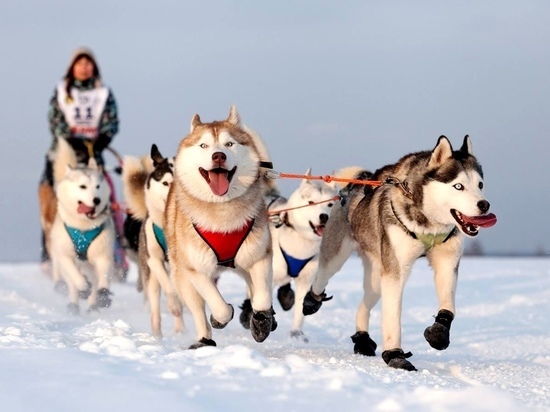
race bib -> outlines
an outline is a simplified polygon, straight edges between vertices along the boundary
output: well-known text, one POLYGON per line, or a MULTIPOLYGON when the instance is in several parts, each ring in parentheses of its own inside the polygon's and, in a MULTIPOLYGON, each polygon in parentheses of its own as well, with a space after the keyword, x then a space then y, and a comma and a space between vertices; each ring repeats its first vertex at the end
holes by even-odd
POLYGON ((72 101, 67 102, 67 94, 65 88, 65 84, 61 83, 57 89, 57 97, 59 106, 64 115, 69 126, 73 137, 77 137, 95 139, 98 135, 98 128, 103 111, 110 91, 105 87, 95 88, 90 90, 82 91, 72 88, 71 93, 72 101))

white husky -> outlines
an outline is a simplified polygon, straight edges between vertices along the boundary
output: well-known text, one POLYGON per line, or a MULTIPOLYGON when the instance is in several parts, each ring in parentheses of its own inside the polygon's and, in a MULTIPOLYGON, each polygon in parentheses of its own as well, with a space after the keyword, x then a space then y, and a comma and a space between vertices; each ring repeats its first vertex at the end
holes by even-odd
POLYGON ((70 302, 68 306, 69 311, 75 314, 79 312, 79 299, 87 299, 91 309, 103 308, 111 306, 109 286, 114 264, 113 252, 115 239, 115 231, 111 216, 109 199, 110 189, 104 175, 98 168, 95 161, 92 157, 87 166, 78 166, 74 152, 68 143, 63 139, 59 139, 54 162, 54 186, 57 198, 57 213, 50 234, 51 254, 53 277, 59 290, 65 281, 68 287, 70 302))

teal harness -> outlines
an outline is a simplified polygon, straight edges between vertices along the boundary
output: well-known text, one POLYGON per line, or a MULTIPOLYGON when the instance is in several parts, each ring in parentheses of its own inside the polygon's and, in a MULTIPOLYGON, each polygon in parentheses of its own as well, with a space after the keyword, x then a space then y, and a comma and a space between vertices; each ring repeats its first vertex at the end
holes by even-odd
POLYGON ((87 252, 90 245, 104 229, 104 224, 92 229, 88 230, 80 230, 69 226, 65 224, 64 225, 73 243, 74 248, 78 259, 83 260, 87 260, 87 252))
POLYGON ((167 250, 167 246, 165 237, 163 229, 154 223, 152 223, 152 226, 154 234, 158 244, 159 244, 163 251, 164 252, 165 260, 168 260, 167 250))

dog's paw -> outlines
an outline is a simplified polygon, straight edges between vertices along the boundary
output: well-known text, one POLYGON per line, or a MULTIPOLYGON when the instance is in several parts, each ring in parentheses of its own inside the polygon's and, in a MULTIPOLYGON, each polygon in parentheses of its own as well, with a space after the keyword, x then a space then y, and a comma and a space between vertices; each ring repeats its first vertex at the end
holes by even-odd
POLYGON ((316 294, 310 289, 304 298, 303 303, 303 307, 302 311, 304 315, 311 315, 317 312, 320 308, 323 302, 330 300, 333 298, 332 296, 328 297, 324 291, 319 295, 316 294))
POLYGON ((56 282, 54 286, 54 290, 58 293, 65 296, 68 294, 68 287, 67 283, 63 280, 60 280, 56 282))
POLYGON ((363 331, 359 331, 350 337, 354 344, 354 354, 360 354, 366 356, 375 356, 375 352, 377 345, 369 336, 368 332, 363 331))
POLYGON ((406 358, 413 356, 411 352, 404 353, 402 349, 393 349, 391 350, 387 350, 382 353, 382 357, 386 364, 392 368, 401 369, 409 371, 418 371, 406 358))
POLYGON ((112 300, 110 296, 114 294, 106 288, 102 288, 98 290, 97 294, 97 298, 96 305, 100 308, 107 308, 111 306, 112 300))
POLYGON ((197 349, 202 347, 209 346, 216 347, 216 343, 214 340, 202 337, 198 342, 197 342, 189 346, 189 349, 197 349))
POLYGON ((250 299, 245 299, 240 307, 241 311, 239 318, 239 320, 242 326, 246 329, 250 329, 250 323, 252 316, 253 311, 250 299))
POLYGON ((250 324, 250 328, 252 336, 257 342, 263 342, 269 335, 273 331, 277 328, 277 323, 274 317, 275 312, 272 307, 268 310, 255 312, 251 318, 250 324))
POLYGON ((309 340, 302 331, 298 330, 294 330, 290 332, 290 336, 291 338, 305 343, 309 343, 309 340))
POLYGON ((233 319, 234 315, 234 309, 232 305, 231 304, 227 305, 231 308, 231 314, 230 318, 227 322, 223 323, 222 323, 218 321, 211 315, 210 318, 210 322, 213 328, 218 329, 222 329, 226 327, 229 322, 233 319))
POLYGON ((86 286, 84 290, 81 290, 78 292, 80 300, 81 299, 87 299, 90 295, 92 291, 92 285, 87 279, 86 281, 86 286))
POLYGON ((277 294, 277 298, 283 310, 286 311, 290 310, 293 306, 295 302, 295 294, 291 287, 290 283, 282 286, 278 289, 277 294))
POLYGON ((73 316, 79 315, 80 311, 80 309, 78 305, 74 303, 69 303, 67 306, 67 312, 71 315, 75 315, 73 316))
POLYGON ((439 312, 433 325, 425 329, 424 336, 426 340, 432 348, 439 350, 444 350, 450 345, 450 327, 455 315, 451 312, 442 308, 439 312))

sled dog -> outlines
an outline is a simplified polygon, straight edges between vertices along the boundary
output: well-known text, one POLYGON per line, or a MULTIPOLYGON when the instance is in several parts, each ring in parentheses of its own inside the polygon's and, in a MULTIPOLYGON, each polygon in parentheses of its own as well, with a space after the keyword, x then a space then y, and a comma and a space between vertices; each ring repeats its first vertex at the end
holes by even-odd
MULTIPOLYGON (((303 323, 302 302, 311 285, 318 266, 318 254, 321 240, 332 206, 336 202, 339 187, 335 182, 327 183, 323 181, 304 178, 297 189, 287 199, 281 196, 274 198, 271 191, 265 195, 270 215, 270 229, 272 237, 273 251, 273 277, 274 287, 278 287, 277 298, 283 310, 289 311, 297 300, 294 312, 294 318, 290 334, 295 338, 308 342, 302 330, 303 323), (292 289, 291 282, 295 284, 296 292, 292 289)), ((240 320, 244 327, 248 326, 251 313, 250 299, 246 299, 241 306, 242 310, 240 320)), ((306 176, 311 176, 311 169, 307 169, 306 176)))
POLYGON ((52 272, 57 290, 63 290, 65 285, 68 289, 70 302, 67 309, 75 315, 79 312, 79 299, 87 299, 91 310, 109 307, 111 303, 110 281, 112 276, 114 263, 113 253, 115 238, 115 230, 111 215, 109 198, 110 188, 102 172, 98 168, 94 158, 90 158, 87 166, 77 165, 76 157, 70 145, 63 139, 59 139, 53 167, 54 175, 54 187, 57 200, 57 212, 49 234, 50 255, 52 262, 52 272))
POLYGON ((466 136, 460 149, 455 152, 446 136, 441 136, 433 150, 409 154, 400 159, 397 163, 383 167, 372 174, 366 171, 357 176, 363 180, 374 180, 387 183, 377 188, 359 185, 351 186, 348 196, 333 208, 321 244, 318 272, 310 290, 304 299, 303 311, 306 316, 315 313, 328 298, 324 290, 330 279, 342 266, 354 250, 364 263, 364 294, 356 315, 356 332, 352 337, 355 353, 374 357, 377 346, 369 335, 369 315, 374 305, 382 298, 382 319, 383 359, 390 367, 412 371, 417 369, 407 360, 412 353, 402 351, 401 332, 401 315, 403 290, 414 261, 425 254, 434 272, 434 280, 439 304, 435 322, 425 330, 424 337, 433 348, 440 350, 446 349, 450 342, 450 327, 455 315, 455 295, 459 263, 463 248, 463 236, 476 236, 480 227, 490 227, 496 223, 496 216, 489 212, 490 205, 483 195, 483 174, 481 166, 473 153, 470 138, 466 136))
POLYGON ((236 107, 232 106, 227 120, 203 123, 197 114, 192 118, 190 133, 181 141, 175 158, 174 179, 169 191, 164 222, 170 267, 171 277, 178 294, 193 316, 198 342, 191 345, 192 349, 207 345, 214 346, 211 327, 218 329, 225 327, 233 317, 234 311, 233 306, 227 303, 218 289, 215 280, 225 269, 233 269, 244 278, 251 293, 252 316, 250 322, 251 334, 256 341, 263 342, 276 327, 271 297, 272 279, 272 260, 271 243, 266 206, 263 199, 265 188, 264 173, 265 159, 262 154, 266 152, 261 139, 243 125, 236 107), (211 311, 210 324, 206 321, 205 302, 211 311))
POLYGON ((145 296, 149 303, 151 314, 151 328, 154 336, 162 339, 161 324, 160 295, 161 289, 166 294, 168 307, 174 318, 174 332, 182 332, 184 327, 182 312, 182 305, 176 295, 173 287, 169 278, 167 254, 163 219, 168 192, 173 180, 173 158, 166 158, 162 156, 157 146, 153 143, 150 154, 153 170, 148 172, 147 162, 142 161, 138 158, 127 156, 124 161, 123 179, 125 196, 130 213, 137 221, 142 222, 139 235, 138 250, 138 268, 139 274, 138 291, 144 291, 145 296))

